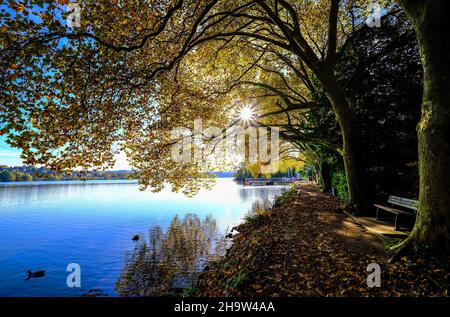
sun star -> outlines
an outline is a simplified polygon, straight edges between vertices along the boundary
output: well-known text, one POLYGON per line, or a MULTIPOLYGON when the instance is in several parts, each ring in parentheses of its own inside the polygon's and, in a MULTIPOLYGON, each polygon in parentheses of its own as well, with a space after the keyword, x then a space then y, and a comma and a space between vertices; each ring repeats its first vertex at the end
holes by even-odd
POLYGON ((243 121, 247 122, 252 120, 255 119, 255 115, 254 111, 251 106, 244 106, 240 109, 239 113, 239 117, 241 121, 243 121))

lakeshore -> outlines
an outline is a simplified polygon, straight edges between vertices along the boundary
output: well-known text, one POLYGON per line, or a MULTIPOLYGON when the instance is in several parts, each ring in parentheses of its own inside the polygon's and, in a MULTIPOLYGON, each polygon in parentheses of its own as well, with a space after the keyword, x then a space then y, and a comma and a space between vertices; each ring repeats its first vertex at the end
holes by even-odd
POLYGON ((450 277, 446 264, 433 259, 418 258, 413 260, 404 258, 395 263, 389 263, 389 247, 396 244, 399 240, 386 238, 371 233, 351 217, 341 211, 339 201, 335 198, 322 193, 317 185, 302 183, 297 187, 288 191, 276 200, 274 206, 268 210, 257 213, 235 228, 232 247, 228 250, 227 255, 206 268, 199 277, 198 283, 191 289, 190 295, 205 296, 281 297, 286 296, 302 297, 355 296, 449 296, 450 277), (381 268, 381 287, 369 287, 366 280, 371 273, 367 266, 372 263, 377 263, 381 268))

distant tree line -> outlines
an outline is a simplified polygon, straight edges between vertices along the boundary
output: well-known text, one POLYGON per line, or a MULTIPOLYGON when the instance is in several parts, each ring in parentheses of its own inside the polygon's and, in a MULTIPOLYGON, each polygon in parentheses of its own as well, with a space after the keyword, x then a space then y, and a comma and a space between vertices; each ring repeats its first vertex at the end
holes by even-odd
POLYGON ((5 170, 4 170, 0 172, 0 181, 4 182, 11 181, 31 181, 33 180, 33 176, 29 174, 20 172, 12 172, 5 170))

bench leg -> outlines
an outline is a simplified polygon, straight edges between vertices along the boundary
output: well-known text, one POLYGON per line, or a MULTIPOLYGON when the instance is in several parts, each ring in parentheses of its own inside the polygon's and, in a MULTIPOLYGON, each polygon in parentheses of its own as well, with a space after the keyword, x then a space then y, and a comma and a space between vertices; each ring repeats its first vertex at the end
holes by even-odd
POLYGON ((400 229, 398 223, 398 215, 396 215, 395 218, 395 231, 399 231, 400 229))
POLYGON ((377 208, 376 211, 376 220, 377 220, 381 219, 379 217, 379 208, 377 208))

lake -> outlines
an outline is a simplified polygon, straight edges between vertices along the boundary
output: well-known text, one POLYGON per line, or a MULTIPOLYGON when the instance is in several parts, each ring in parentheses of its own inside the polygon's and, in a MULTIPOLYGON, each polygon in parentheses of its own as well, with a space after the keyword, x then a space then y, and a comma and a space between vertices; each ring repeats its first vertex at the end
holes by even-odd
POLYGON ((212 190, 201 190, 195 197, 187 197, 180 193, 174 193, 167 189, 155 194, 149 190, 140 191, 136 181, 66 181, 18 183, 0 183, 0 296, 79 296, 88 294, 109 296, 126 295, 165 295, 169 288, 185 287, 194 270, 198 271, 210 260, 221 254, 229 241, 224 241, 223 235, 242 221, 255 201, 267 199, 271 200, 286 189, 282 186, 261 186, 255 187, 238 185, 231 179, 218 179, 212 190), (81 288, 69 288, 66 284, 68 273, 65 269, 69 263, 78 263, 81 269, 81 288), (27 279, 26 270, 46 270, 45 277, 27 279), (142 285, 142 278, 148 283, 158 284, 156 288, 142 285), (139 241, 131 240, 134 235, 139 235, 139 241), (164 282, 153 282, 164 277, 164 282))

